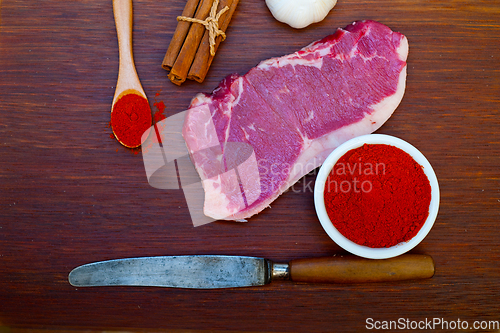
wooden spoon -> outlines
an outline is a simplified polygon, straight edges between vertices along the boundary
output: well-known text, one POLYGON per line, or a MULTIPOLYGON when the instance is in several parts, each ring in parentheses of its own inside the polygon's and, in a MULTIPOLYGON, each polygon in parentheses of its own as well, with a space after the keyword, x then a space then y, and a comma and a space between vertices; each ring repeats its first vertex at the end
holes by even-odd
MULTIPOLYGON (((132 0, 113 0, 113 10, 117 33, 119 49, 119 73, 111 111, 112 112, 117 101, 122 97, 129 94, 135 94, 141 96, 147 101, 147 97, 142 87, 134 64, 132 46, 132 27, 133 19, 132 0)), ((123 143, 113 129, 113 134, 121 144, 129 148, 136 148, 141 144, 132 146, 123 143)), ((150 123, 152 123, 151 111, 149 111, 150 123)), ((142 136, 142 133, 137 134, 142 136)), ((149 109, 149 102, 147 104, 149 109)), ((113 127, 113 120, 111 126, 113 127)))

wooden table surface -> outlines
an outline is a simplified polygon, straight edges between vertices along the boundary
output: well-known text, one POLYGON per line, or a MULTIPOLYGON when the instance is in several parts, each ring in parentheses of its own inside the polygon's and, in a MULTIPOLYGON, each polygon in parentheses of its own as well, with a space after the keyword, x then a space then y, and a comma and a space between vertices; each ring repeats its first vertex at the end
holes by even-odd
POLYGON ((110 137, 110 108, 118 73, 118 48, 111 1, 2 0, 0 7, 0 326, 32 328, 119 329, 225 330, 234 331, 316 332, 366 331, 367 319, 423 321, 436 318, 448 321, 488 321, 499 321, 500 271, 499 230, 500 214, 500 2, 494 1, 341 0, 324 21, 298 31, 274 20, 263 1, 242 0, 204 84, 189 82, 179 87, 170 83, 160 65, 185 2, 181 0, 134 1, 134 52, 137 70, 154 112, 154 102, 165 102, 167 116, 183 111, 197 92, 210 92, 227 73, 244 73, 265 58, 288 54, 356 20, 375 19, 406 35, 410 45, 406 94, 396 112, 377 133, 391 134, 410 142, 424 153, 435 169, 441 187, 441 205, 436 224, 425 240, 411 252, 431 254, 436 264, 436 274, 431 280, 359 285, 315 285, 275 282, 267 286, 224 290, 194 290, 128 287, 74 288, 66 281, 70 269, 88 262, 126 257, 195 254, 223 254, 257 256, 279 261, 344 253, 324 232, 316 217, 313 204, 314 175, 309 175, 272 205, 247 223, 216 222, 193 228, 182 190, 158 190, 148 185, 140 151, 127 150, 110 137))

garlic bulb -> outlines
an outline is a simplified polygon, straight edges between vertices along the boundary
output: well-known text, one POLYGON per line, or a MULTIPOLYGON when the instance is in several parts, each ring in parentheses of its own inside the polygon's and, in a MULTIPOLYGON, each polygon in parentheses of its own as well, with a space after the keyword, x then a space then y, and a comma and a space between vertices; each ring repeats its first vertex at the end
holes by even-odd
POLYGON ((279 21, 287 24, 294 28, 301 29, 313 23, 322 21, 335 5, 338 0, 266 0, 266 4, 274 17, 279 21))

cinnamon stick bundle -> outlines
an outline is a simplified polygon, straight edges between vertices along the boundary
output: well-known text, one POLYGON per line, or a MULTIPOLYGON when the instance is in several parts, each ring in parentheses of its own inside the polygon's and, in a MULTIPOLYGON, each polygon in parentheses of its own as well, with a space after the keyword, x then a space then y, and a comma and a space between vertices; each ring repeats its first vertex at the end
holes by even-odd
POLYGON ((215 55, 211 55, 210 37, 214 37, 205 25, 208 21, 207 16, 212 21, 217 17, 218 30, 223 36, 215 36, 213 50, 216 51, 223 38, 239 0, 220 0, 216 12, 219 14, 211 16, 213 13, 214 0, 188 0, 182 14, 182 17, 178 17, 179 21, 161 66, 169 72, 168 77, 174 84, 181 85, 187 78, 201 82, 204 80, 215 55), (199 22, 187 22, 183 19, 197 21, 199 22))
MULTIPOLYGON (((188 73, 188 79, 197 81, 198 82, 203 82, 207 74, 214 57, 210 54, 209 33, 206 30, 192 65, 188 73)), ((235 10, 238 4, 239 0, 221 0, 219 8, 229 7, 229 10, 219 17, 221 22, 220 29, 225 32, 228 27, 235 10)), ((214 47, 216 52, 222 40, 221 38, 217 38, 214 47)))
MULTIPOLYGON (((167 50, 166 54, 162 63, 162 67, 169 72, 173 66, 190 28, 191 24, 190 22, 183 21, 179 21, 171 41, 167 50)), ((194 16, 195 12, 198 7, 200 0, 188 0, 182 13, 182 16, 190 17, 194 16)))

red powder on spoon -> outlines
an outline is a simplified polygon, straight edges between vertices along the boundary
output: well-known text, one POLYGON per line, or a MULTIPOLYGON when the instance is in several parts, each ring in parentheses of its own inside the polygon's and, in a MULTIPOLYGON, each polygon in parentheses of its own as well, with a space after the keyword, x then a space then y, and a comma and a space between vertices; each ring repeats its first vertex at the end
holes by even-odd
POLYGON ((133 93, 129 93, 121 97, 114 105, 111 114, 111 126, 114 134, 118 141, 127 147, 132 148, 137 147, 141 145, 141 138, 144 132, 148 130, 152 125, 152 119, 151 110, 147 99, 139 95, 133 93))

